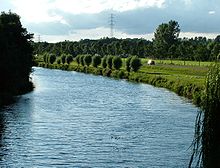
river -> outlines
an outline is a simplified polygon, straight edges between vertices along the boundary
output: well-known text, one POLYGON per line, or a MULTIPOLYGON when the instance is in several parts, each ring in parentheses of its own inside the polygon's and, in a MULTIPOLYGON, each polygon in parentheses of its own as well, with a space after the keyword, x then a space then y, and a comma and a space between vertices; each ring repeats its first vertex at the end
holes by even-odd
POLYGON ((5 107, 0 110, 0 167, 35 167, 39 168, 44 167, 87 167, 113 168, 118 167, 122 168, 129 167, 129 168, 162 167, 166 168, 187 167, 190 157, 191 152, 189 148, 193 139, 195 118, 198 109, 188 101, 165 89, 143 84, 130 83, 123 80, 116 80, 104 77, 85 74, 81 73, 39 68, 35 68, 32 77, 36 87, 34 91, 28 94, 18 97, 16 103, 5 107))

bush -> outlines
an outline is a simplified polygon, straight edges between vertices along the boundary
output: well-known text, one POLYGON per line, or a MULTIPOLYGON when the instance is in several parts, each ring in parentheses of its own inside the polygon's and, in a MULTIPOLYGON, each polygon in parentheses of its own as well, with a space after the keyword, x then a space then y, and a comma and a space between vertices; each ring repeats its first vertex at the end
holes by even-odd
POLYGON ((80 55, 80 57, 79 61, 82 66, 84 66, 84 55, 80 55))
POLYGON ((52 64, 56 61, 56 56, 54 54, 50 54, 49 57, 49 63, 52 64))
POLYGON ((93 67, 96 67, 97 69, 98 65, 100 65, 101 61, 101 57, 98 55, 94 55, 92 58, 92 63, 93 67))
POLYGON ((127 58, 126 61, 126 68, 125 66, 126 70, 126 71, 130 72, 131 69, 130 64, 132 57, 131 56, 127 58))
POLYGON ((112 69, 112 64, 113 56, 108 56, 107 59, 106 64, 107 62, 107 67, 110 69, 112 69))
POLYGON ((48 54, 46 53, 43 54, 43 59, 45 63, 48 63, 48 54))
POLYGON ((66 55, 64 54, 61 55, 61 60, 62 64, 65 64, 66 59, 66 55))
POLYGON ((114 69, 119 70, 120 69, 122 65, 122 61, 120 57, 116 56, 117 57, 114 57, 112 61, 113 67, 114 69))
POLYGON ((112 70, 107 68, 102 70, 102 75, 105 76, 110 77, 112 72, 112 70))
POLYGON ((80 62, 80 55, 77 55, 75 58, 75 60, 79 66, 80 62))
POLYGON ((207 76, 205 90, 204 95, 202 95, 202 109, 198 114, 196 124, 195 136, 192 156, 191 155, 190 166, 188 167, 191 167, 193 160, 197 157, 198 162, 197 160, 198 167, 203 167, 208 168, 215 167, 219 167, 220 146, 219 143, 220 121, 220 115, 219 111, 220 107, 220 64, 216 63, 211 67, 207 76))
POLYGON ((104 56, 102 60, 101 65, 104 69, 105 68, 107 67, 107 62, 106 64, 107 58, 107 56, 104 56))
POLYGON ((92 60, 92 56, 88 54, 84 56, 84 64, 88 66, 91 64, 92 60))
POLYGON ((57 60, 57 64, 61 64, 61 59, 59 57, 57 60))
POLYGON ((73 61, 73 59, 72 55, 68 54, 66 57, 66 63, 69 64, 73 61))
POLYGON ((139 70, 142 64, 141 65, 141 60, 137 57, 135 56, 134 58, 133 56, 130 62, 130 66, 133 71, 136 72, 139 70))

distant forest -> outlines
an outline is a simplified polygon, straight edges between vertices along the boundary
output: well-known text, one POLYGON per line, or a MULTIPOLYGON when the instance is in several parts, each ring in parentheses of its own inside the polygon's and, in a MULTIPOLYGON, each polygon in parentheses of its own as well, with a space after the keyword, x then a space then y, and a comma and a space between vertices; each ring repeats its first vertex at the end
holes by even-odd
POLYGON ((59 56, 63 54, 71 54, 74 58, 78 55, 87 54, 92 54, 90 55, 98 54, 102 57, 106 55, 116 55, 122 57, 127 57, 130 55, 135 55, 141 58, 164 59, 173 59, 199 61, 213 61, 218 60, 220 51, 220 34, 214 39, 207 39, 206 37, 184 38, 179 38, 180 30, 178 22, 172 20, 167 23, 163 23, 159 25, 154 34, 154 37, 152 41, 141 39, 136 38, 132 39, 128 38, 126 39, 108 38, 108 37, 96 40, 85 39, 77 42, 68 41, 53 43, 42 42, 38 42, 34 43, 34 55, 41 55, 45 53, 50 53, 59 56))

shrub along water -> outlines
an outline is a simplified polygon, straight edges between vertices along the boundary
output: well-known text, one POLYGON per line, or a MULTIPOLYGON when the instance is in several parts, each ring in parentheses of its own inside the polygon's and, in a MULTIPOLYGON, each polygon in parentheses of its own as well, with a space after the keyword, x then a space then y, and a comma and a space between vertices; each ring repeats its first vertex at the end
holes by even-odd
POLYGON ((194 159, 195 160, 197 157, 197 166, 199 167, 210 168, 215 168, 220 167, 220 135, 219 137, 220 129, 220 64, 216 63, 211 67, 207 76, 204 95, 203 94, 202 109, 198 114, 196 124, 195 136, 193 148, 193 153, 191 158, 189 167, 191 167, 194 159))
MULTIPOLYGON (((165 75, 153 71, 161 71, 168 70, 173 73, 174 71, 180 69, 171 69, 164 67, 158 66, 160 67, 155 67, 147 66, 149 67, 146 71, 144 66, 140 71, 141 63, 140 59, 134 56, 128 58, 125 62, 125 67, 117 69, 111 69, 113 64, 113 60, 116 58, 112 56, 106 56, 99 60, 99 63, 102 62, 101 66, 94 67, 90 66, 84 66, 85 62, 84 60, 82 65, 80 60, 86 56, 84 55, 78 55, 75 59, 76 62, 74 62, 69 65, 64 64, 58 65, 52 65, 41 63, 39 66, 50 68, 56 68, 64 70, 72 70, 80 72, 88 73, 92 73, 98 75, 100 75, 129 80, 127 81, 132 81, 146 83, 159 87, 163 87, 173 91, 177 93, 178 95, 186 97, 192 100, 194 104, 200 106, 201 102, 202 90, 204 90, 204 87, 195 83, 191 83, 190 80, 186 81, 175 77, 170 78, 170 76, 165 75)), ((182 68, 184 71, 178 72, 176 73, 186 73, 185 70, 182 68)), ((96 58, 98 56, 93 56, 92 59, 96 58)))
POLYGON ((122 65, 122 61, 120 57, 116 56, 115 56, 112 61, 113 67, 114 69, 119 70, 120 69, 122 65))
POLYGON ((104 56, 102 59, 102 60, 101 64, 102 68, 106 68, 107 66, 107 62, 106 64, 107 58, 107 56, 104 56))
POLYGON ((101 57, 98 55, 94 55, 92 58, 92 66, 96 68, 101 64, 101 57))

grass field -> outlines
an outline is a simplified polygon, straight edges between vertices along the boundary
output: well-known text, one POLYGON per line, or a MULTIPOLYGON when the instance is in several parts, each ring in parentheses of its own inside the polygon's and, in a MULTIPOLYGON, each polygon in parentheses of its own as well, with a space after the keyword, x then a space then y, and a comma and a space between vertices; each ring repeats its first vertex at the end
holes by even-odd
MULTIPOLYGON (((191 61, 175 60, 156 60, 158 59, 155 60, 156 64, 163 64, 176 65, 191 66, 210 66, 211 63, 212 65, 212 62, 207 62, 191 61)), ((149 59, 146 58, 142 58, 142 62, 144 63, 148 63, 147 62, 149 59)))
MULTIPOLYGON (((182 82, 187 83, 191 83, 202 87, 204 84, 206 75, 208 71, 209 67, 212 63, 213 62, 200 62, 200 63, 196 61, 185 61, 185 65, 184 66, 184 61, 178 60, 172 60, 172 64, 170 60, 155 60, 156 64, 154 65, 148 65, 147 63, 149 59, 143 58, 142 57, 141 61, 143 65, 139 71, 139 73, 145 74, 149 76, 160 76, 169 80, 179 80, 182 82)), ((126 59, 123 59, 123 69, 125 69, 125 63, 126 59)))

